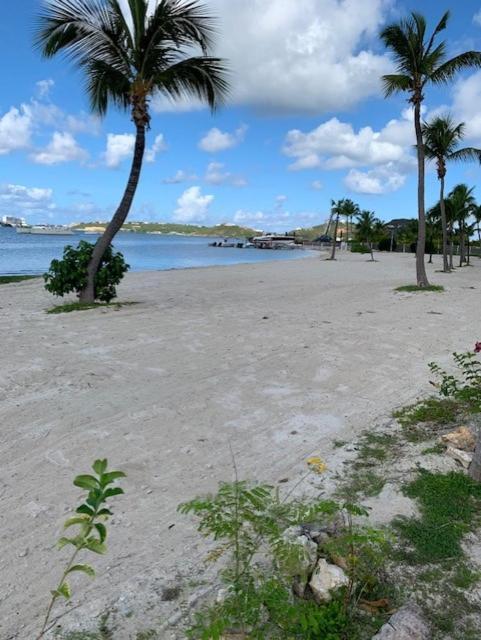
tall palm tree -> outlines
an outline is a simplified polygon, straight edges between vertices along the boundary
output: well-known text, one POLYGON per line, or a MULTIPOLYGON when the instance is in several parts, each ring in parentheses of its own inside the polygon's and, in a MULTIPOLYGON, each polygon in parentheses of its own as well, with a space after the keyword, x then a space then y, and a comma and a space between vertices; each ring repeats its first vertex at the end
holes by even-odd
POLYGON ((444 14, 429 37, 426 33, 427 25, 424 16, 413 11, 408 18, 387 26, 381 31, 381 37, 386 47, 393 53, 398 73, 383 76, 385 96, 388 97, 395 93, 406 92, 410 95, 409 102, 414 106, 414 120, 418 166, 418 209, 419 229, 416 256, 417 283, 421 288, 429 285, 426 273, 424 258, 426 234, 425 215, 425 158, 421 122, 421 108, 426 87, 430 84, 441 84, 450 82, 459 70, 469 67, 481 67, 481 51, 467 51, 447 60, 445 41, 435 44, 438 34, 446 28, 449 18, 449 11, 444 14))
POLYGON ((341 199, 337 201, 331 200, 331 220, 334 219, 335 220, 334 227, 334 232, 332 237, 331 248, 331 255, 329 260, 335 260, 336 249, 337 241, 337 235, 339 223, 339 218, 343 213, 343 209, 344 201, 345 200, 341 199))
POLYGON ((346 219, 346 242, 348 246, 350 235, 350 228, 352 233, 352 224, 353 218, 357 216, 360 212, 359 206, 349 199, 344 199, 343 208, 343 214, 346 219))
POLYGON ((472 214, 474 218, 475 222, 476 232, 477 230, 479 247, 481 250, 481 205, 477 205, 473 207, 473 209, 472 214))
POLYGON ((157 0, 149 12, 149 0, 128 0, 124 3, 120 0, 44 0, 43 8, 39 14, 35 40, 43 56, 49 58, 63 52, 84 73, 91 110, 103 117, 111 105, 129 112, 135 127, 136 137, 132 165, 127 185, 119 206, 101 238, 97 241, 88 268, 87 285, 80 295, 81 301, 90 302, 95 298, 95 276, 104 254, 129 213, 138 184, 144 155, 146 131, 150 125, 150 98, 159 93, 173 100, 188 96, 194 96, 206 102, 213 111, 226 97, 228 89, 225 66, 222 60, 208 55, 212 48, 214 32, 214 21, 200 0, 157 0), (197 50, 199 55, 189 55, 197 50))
POLYGON ((473 193, 474 188, 470 188, 465 184, 457 184, 448 195, 448 199, 450 204, 450 211, 452 219, 452 225, 456 222, 458 226, 460 254, 459 266, 462 266, 465 261, 465 246, 466 236, 469 232, 468 227, 468 220, 472 213, 476 203, 473 193))
POLYGON ((422 125, 422 131, 426 158, 436 161, 438 178, 440 182, 440 207, 443 242, 443 272, 449 272, 448 255, 448 238, 446 212, 444 194, 447 161, 456 161, 477 160, 481 163, 481 150, 471 147, 457 149, 458 145, 464 136, 465 127, 464 123, 455 124, 449 115, 444 117, 436 117, 431 121, 422 125))
POLYGON ((360 241, 367 243, 371 254, 371 261, 374 262, 373 247, 373 238, 376 232, 376 226, 378 222, 380 222, 372 211, 364 210, 357 215, 357 222, 356 226, 357 236, 360 241))

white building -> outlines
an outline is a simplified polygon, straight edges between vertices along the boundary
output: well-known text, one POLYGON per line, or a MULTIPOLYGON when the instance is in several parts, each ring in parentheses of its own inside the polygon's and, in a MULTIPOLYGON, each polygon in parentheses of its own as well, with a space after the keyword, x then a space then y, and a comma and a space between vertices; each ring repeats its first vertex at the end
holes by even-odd
POLYGON ((2 225, 7 226, 14 227, 23 226, 27 226, 27 224, 25 218, 18 218, 18 217, 3 215, 0 221, 2 225))

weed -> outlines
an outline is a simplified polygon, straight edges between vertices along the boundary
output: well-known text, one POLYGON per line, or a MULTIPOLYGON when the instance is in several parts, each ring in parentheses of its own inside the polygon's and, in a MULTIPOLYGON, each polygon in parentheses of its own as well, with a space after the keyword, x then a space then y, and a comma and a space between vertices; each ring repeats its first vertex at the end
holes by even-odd
POLYGON ((396 292, 444 292, 444 287, 439 285, 432 285, 421 287, 417 285, 403 285, 395 289, 396 292))
POLYGON ((472 571, 465 563, 462 563, 457 566, 456 571, 454 575, 452 580, 452 584, 456 587, 460 589, 468 589, 475 585, 481 578, 481 573, 472 571))
MULTIPOLYGON (((122 471, 107 471, 107 459, 98 459, 92 466, 95 475, 79 475, 74 479, 73 484, 78 487, 88 491, 86 499, 75 511, 76 515, 68 518, 64 524, 64 528, 78 527, 78 533, 73 537, 61 537, 58 542, 58 547, 73 546, 75 550, 67 562, 57 587, 51 593, 52 595, 38 640, 42 639, 49 628, 50 617, 54 606, 58 598, 71 599, 71 590, 67 577, 76 572, 81 572, 90 577, 95 577, 95 572, 91 565, 76 563, 77 557, 82 551, 88 551, 98 554, 104 554, 106 550, 105 542, 107 535, 107 530, 104 523, 112 513, 106 506, 106 501, 110 498, 124 493, 120 487, 110 487, 116 480, 126 476, 122 471)), ((100 632, 105 638, 107 617, 102 618, 100 632)))
POLYGON ((117 310, 124 306, 128 306, 136 304, 135 302, 122 302, 110 303, 100 302, 88 303, 75 302, 71 303, 67 303, 62 305, 59 305, 47 310, 47 314, 53 314, 68 313, 76 311, 82 311, 89 310, 101 307, 113 308, 117 310))
POLYGON ((460 407, 458 402, 450 398, 438 398, 433 396, 393 412, 393 416, 400 423, 403 428, 405 438, 410 442, 420 442, 431 439, 438 431, 437 427, 452 424, 458 419, 460 412, 460 407))
POLYGON ((462 473, 454 472, 444 474, 421 471, 416 479, 403 488, 404 494, 420 502, 421 518, 398 518, 393 524, 407 547, 404 551, 404 558, 411 563, 429 563, 457 559, 463 556, 461 541, 464 534, 475 527, 479 520, 478 512, 481 505, 481 486, 462 473))
POLYGON ((339 440, 334 440, 333 445, 334 448, 341 448, 345 446, 345 445, 349 443, 347 441, 339 440))
POLYGON ((352 500, 357 500, 364 497, 374 497, 380 494, 385 484, 386 480, 373 471, 364 469, 356 469, 340 486, 335 494, 342 498, 352 500))
POLYGON ((431 447, 429 447, 421 451, 421 455, 440 455, 444 453, 446 449, 445 445, 441 443, 437 443, 431 447))

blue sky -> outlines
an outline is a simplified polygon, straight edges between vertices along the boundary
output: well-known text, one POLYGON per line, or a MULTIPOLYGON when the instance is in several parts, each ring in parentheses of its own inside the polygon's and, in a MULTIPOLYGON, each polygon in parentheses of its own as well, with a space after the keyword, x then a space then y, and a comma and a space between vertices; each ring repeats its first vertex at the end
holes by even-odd
MULTIPOLYGON (((414 6, 433 23, 450 4, 435 1, 353 0, 204 0, 219 17, 218 54, 227 58, 232 70, 232 94, 229 104, 213 116, 193 102, 172 106, 159 99, 154 102, 148 155, 130 219, 204 223, 236 222, 266 230, 284 230, 323 222, 328 214, 331 198, 349 197, 384 219, 416 216, 416 183, 411 116, 404 96, 383 100, 378 76, 389 71, 391 63, 377 36, 382 25, 403 15, 414 6)), ((129 115, 112 111, 102 122, 91 116, 82 88, 82 76, 62 59, 43 61, 32 47, 32 34, 40 0, 23 0, 3 7, 0 29, 0 52, 3 62, 3 79, 0 97, 0 214, 23 215, 32 223, 109 219, 120 199, 129 170, 133 133, 129 115)), ((461 74, 453 86, 426 92, 426 116, 448 109, 467 126, 466 144, 481 146, 481 71, 461 74)), ((467 0, 454 6, 447 34, 450 53, 481 48, 481 1, 467 0)), ((477 186, 481 170, 473 164, 449 167, 448 188, 461 181, 477 186)), ((436 200, 438 185, 432 167, 427 175, 427 205, 436 200)))

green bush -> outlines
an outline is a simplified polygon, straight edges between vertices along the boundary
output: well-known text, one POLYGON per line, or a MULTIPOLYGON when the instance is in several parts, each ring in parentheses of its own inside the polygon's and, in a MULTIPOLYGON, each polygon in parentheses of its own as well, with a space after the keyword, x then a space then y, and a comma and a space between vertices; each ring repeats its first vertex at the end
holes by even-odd
MULTIPOLYGON (((389 238, 383 238, 378 242, 378 247, 379 251, 391 251, 391 239, 389 238)), ((397 243, 395 239, 393 239, 392 246, 392 251, 396 251, 397 247, 397 243)))
POLYGON ((355 242, 351 244, 351 252, 353 253, 368 254, 370 253, 370 249, 361 243, 355 242))
MULTIPOLYGON (((62 260, 55 259, 52 261, 48 272, 44 274, 45 286, 47 291, 61 297, 72 292, 79 294, 85 287, 87 282, 87 268, 93 252, 94 245, 82 239, 76 248, 69 245, 64 248, 62 260)), ((116 286, 121 280, 125 272, 130 268, 125 262, 123 255, 119 252, 114 251, 113 247, 109 246, 103 257, 95 278, 95 298, 103 302, 109 302, 116 297, 116 286)))

